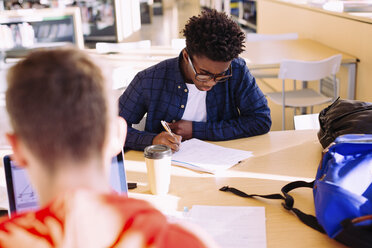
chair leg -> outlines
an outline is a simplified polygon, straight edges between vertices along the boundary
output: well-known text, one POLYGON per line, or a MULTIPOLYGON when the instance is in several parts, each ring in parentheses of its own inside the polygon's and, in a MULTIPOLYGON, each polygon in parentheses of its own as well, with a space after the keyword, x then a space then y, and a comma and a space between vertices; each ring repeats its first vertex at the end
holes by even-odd
POLYGON ((285 107, 283 104, 282 109, 282 130, 285 130, 285 107))
POLYGON ((283 78, 282 83, 282 130, 285 130, 285 81, 283 78))
POLYGON ((313 113, 313 108, 315 107, 311 106, 310 109, 312 115, 313 113))
MULTIPOLYGON (((303 116, 303 114, 307 114, 307 107, 302 107, 300 108, 300 112, 303 116)), ((308 81, 302 81, 302 89, 304 89, 308 88, 308 81)))

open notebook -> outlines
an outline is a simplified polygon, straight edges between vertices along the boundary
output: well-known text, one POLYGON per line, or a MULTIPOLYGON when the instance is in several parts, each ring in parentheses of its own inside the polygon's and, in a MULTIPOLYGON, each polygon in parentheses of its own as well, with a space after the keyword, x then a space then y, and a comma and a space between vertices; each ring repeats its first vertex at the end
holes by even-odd
POLYGON ((213 144, 194 138, 189 140, 188 140, 181 143, 180 150, 172 155, 172 164, 185 167, 191 169, 199 171, 211 173, 215 174, 231 167, 243 160, 253 156, 252 151, 247 151, 223 147, 218 145, 213 144))
MULTIPOLYGON (((26 172, 23 168, 19 167, 12 161, 10 156, 6 155, 4 158, 4 163, 5 175, 8 195, 9 207, 10 214, 36 209, 39 207, 37 195, 30 183, 26 172)), ((124 165, 123 153, 122 152, 112 159, 110 171, 110 183, 114 191, 120 193, 127 193, 128 191, 126 176, 124 165)))

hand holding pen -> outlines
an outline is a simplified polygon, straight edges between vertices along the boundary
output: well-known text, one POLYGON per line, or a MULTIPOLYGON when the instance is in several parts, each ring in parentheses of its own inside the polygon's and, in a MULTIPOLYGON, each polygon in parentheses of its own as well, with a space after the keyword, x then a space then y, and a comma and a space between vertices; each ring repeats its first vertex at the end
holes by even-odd
POLYGON ((161 119, 161 123, 163 127, 168 133, 174 137, 174 135, 171 130, 171 129, 168 124, 168 123, 162 120, 161 119))
POLYGON ((181 143, 182 137, 173 133, 172 132, 168 125, 168 123, 164 121, 161 121, 161 123, 166 131, 164 131, 157 135, 153 140, 152 144, 163 144, 169 146, 172 150, 173 151, 178 151, 181 143))

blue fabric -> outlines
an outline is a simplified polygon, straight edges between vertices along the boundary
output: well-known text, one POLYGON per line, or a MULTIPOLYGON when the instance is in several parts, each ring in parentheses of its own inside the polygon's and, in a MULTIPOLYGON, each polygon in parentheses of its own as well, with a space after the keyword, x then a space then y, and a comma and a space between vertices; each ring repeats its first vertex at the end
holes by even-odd
MULTIPOLYGON (((179 66, 181 55, 177 58, 169 59, 138 73, 119 99, 119 114, 128 122, 128 132, 125 147, 137 150, 143 150, 146 146, 151 145, 154 137, 163 130, 160 120, 169 122, 181 120, 185 109, 188 93, 187 88, 179 66), (137 125, 147 112, 145 131, 139 131, 131 127, 133 123, 137 125)), ((271 125, 270 111, 265 97, 257 85, 255 79, 250 73, 243 59, 237 58, 232 61, 233 76, 226 82, 216 84, 207 94, 206 98, 207 114, 207 122, 193 122, 193 137, 204 140, 210 140, 214 141, 235 139, 263 134, 269 132, 271 125)))
MULTIPOLYGON (((328 235, 333 238, 342 230, 341 223, 344 220, 372 214, 372 135, 344 135, 335 140, 335 145, 331 146, 323 158, 322 162, 317 172, 316 179, 313 190, 316 215, 318 221, 323 227, 328 235)), ((371 224, 367 222, 363 224, 371 224)))

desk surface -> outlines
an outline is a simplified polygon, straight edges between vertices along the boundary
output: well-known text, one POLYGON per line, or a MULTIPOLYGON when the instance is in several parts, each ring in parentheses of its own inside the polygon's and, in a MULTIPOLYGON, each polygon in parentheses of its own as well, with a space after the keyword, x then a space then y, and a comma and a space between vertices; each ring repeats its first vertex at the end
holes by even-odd
POLYGON ((360 10, 355 12, 352 11, 348 12, 347 10, 340 12, 336 10, 331 10, 328 6, 328 9, 323 7, 327 2, 333 2, 331 1, 324 1, 304 0, 300 1, 296 0, 267 0, 275 3, 288 5, 299 8, 307 9, 313 11, 324 13, 329 15, 333 15, 339 17, 356 21, 372 24, 372 13, 367 9, 370 9, 370 4, 366 1, 360 1, 350 2, 348 7, 348 1, 332 1, 341 4, 336 6, 344 8, 345 4, 347 9, 356 9, 356 8, 360 10), (364 7, 365 11, 361 11, 364 7))
MULTIPOLYGON (((226 185, 238 188, 249 193, 267 194, 280 192, 281 187, 290 181, 301 179, 310 181, 314 179, 317 167, 321 157, 322 149, 317 139, 315 130, 304 130, 302 131, 278 131, 255 137, 215 143, 226 147, 242 149, 252 151, 254 156, 229 169, 224 175, 216 176, 208 174, 203 174, 183 168, 172 166, 172 175, 169 195, 162 197, 151 196, 148 188, 145 164, 142 152, 132 151, 125 153, 125 163, 128 180, 138 182, 138 188, 130 192, 130 196, 148 199, 161 208, 171 210, 182 210, 185 206, 190 208, 194 205, 255 206, 265 206, 266 215, 267 247, 343 247, 336 242, 301 223, 297 217, 283 209, 279 200, 262 200, 241 198, 230 193, 220 192, 219 188, 226 185)), ((312 191, 308 189, 299 189, 293 192, 295 199, 295 206, 308 213, 314 214, 312 191)))
POLYGON ((309 39, 299 39, 295 40, 284 40, 270 41, 248 42, 245 43, 246 49, 241 55, 246 61, 249 69, 270 68, 278 68, 282 59, 292 59, 310 61, 321 60, 336 54, 342 54, 342 63, 344 64, 357 62, 357 58, 353 56, 337 50, 316 41, 309 39))

